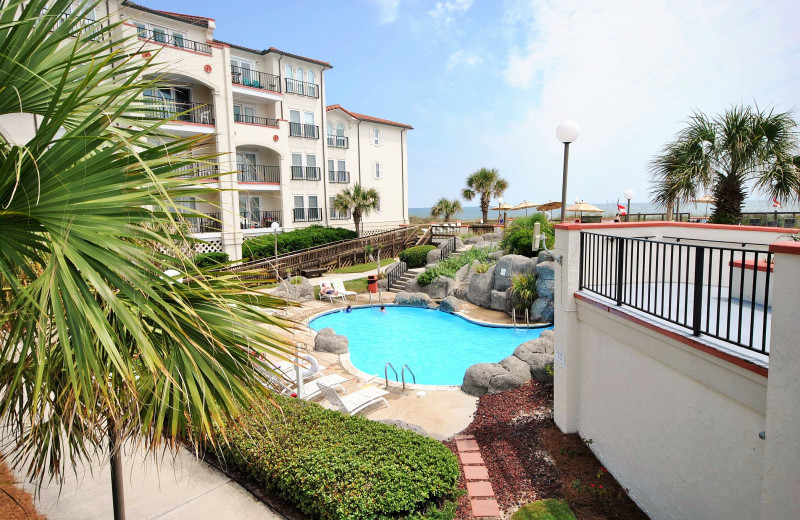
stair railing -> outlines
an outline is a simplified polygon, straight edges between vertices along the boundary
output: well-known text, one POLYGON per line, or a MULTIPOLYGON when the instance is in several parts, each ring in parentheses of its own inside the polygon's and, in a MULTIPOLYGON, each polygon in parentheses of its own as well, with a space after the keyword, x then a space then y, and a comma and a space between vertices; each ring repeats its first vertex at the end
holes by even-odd
POLYGON ((446 244, 441 248, 441 252, 440 261, 445 260, 451 253, 455 251, 456 247, 456 237, 454 236, 447 240, 446 244))
POLYGON ((400 278, 407 270, 407 265, 405 262, 401 261, 389 268, 386 272, 387 290, 391 288, 400 278))

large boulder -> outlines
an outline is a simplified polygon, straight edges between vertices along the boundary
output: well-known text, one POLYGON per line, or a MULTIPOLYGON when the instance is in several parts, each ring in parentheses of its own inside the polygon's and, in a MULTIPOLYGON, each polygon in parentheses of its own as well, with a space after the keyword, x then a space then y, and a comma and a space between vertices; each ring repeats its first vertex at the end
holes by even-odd
POLYGON ((536 286, 537 296, 540 298, 545 298, 549 300, 554 300, 554 279, 537 278, 536 282, 536 286))
POLYGON ((494 272, 494 290, 503 291, 511 287, 511 280, 513 276, 521 274, 529 274, 533 272, 536 267, 536 263, 533 259, 520 255, 513 254, 502 256, 497 262, 494 272))
POLYGON ((550 261, 545 262, 540 262, 536 264, 535 268, 538 279, 554 280, 554 262, 550 261))
POLYGON ((438 263, 441 259, 441 251, 438 249, 434 249, 427 252, 426 263, 429 266, 438 263))
POLYGON ((433 303, 431 299, 427 294, 416 292, 412 293, 403 291, 404 292, 397 293, 394 302, 397 305, 403 306, 420 307, 427 308, 433 303))
POLYGON ((488 258, 494 260, 498 260, 504 256, 504 252, 503 251, 498 249, 498 250, 492 252, 488 254, 488 258))
POLYGON ((320 352, 325 352, 337 354, 343 354, 349 352, 348 341, 348 337, 341 335, 337 335, 332 328, 322 328, 315 337, 314 350, 320 352))
POLYGON ((533 303, 530 310, 530 321, 534 323, 553 323, 554 319, 554 313, 553 300, 546 298, 537 298, 533 303))
POLYGON ((428 295, 434 299, 442 299, 447 297, 453 295, 457 286, 455 280, 445 276, 437 276, 431 283, 420 287, 420 291, 428 295))
POLYGON ((477 273, 473 275, 469 283, 468 300, 474 304, 485 308, 489 308, 491 303, 491 291, 493 287, 493 283, 495 266, 491 266, 486 273, 477 273))
MULTIPOLYGON (((275 287, 267 291, 267 293, 279 298, 295 302, 306 302, 314 299, 314 288, 306 277, 299 277, 299 282, 300 283, 292 283, 287 280, 280 283, 275 287)), ((293 277, 295 281, 298 277, 293 277)))
POLYGON ((511 299, 508 291, 504 291, 492 290, 490 298, 490 309, 505 312, 509 311, 511 299))
POLYGON ((469 284, 463 283, 457 287, 454 292, 453 296, 460 300, 468 300, 469 284))
POLYGON ((471 395, 479 397, 487 393, 491 382, 492 378, 496 376, 507 375, 508 371, 497 363, 479 363, 471 366, 466 370, 461 388, 465 392, 471 395))
MULTIPOLYGON (((486 249, 498 247, 498 243, 494 241, 489 240, 489 238, 488 238, 482 242, 474 244, 472 248, 486 249)), ((490 236, 492 235, 488 235, 486 236, 490 236)))
POLYGON ((474 272, 475 267, 481 263, 477 260, 474 260, 471 264, 466 264, 463 266, 456 272, 455 279, 459 284, 464 283, 469 283, 471 276, 474 272))
POLYGON ((532 376, 531 377, 530 367, 528 363, 519 358, 514 355, 512 355, 500 361, 500 365, 507 370, 512 377, 519 383, 518 387, 530 380, 532 376))
POLYGON ((465 244, 478 244, 484 242, 484 235, 478 235, 467 238, 464 241, 465 244))
POLYGON ((452 313, 460 311, 462 305, 460 300, 454 296, 448 296, 441 301, 439 305, 439 310, 445 312, 452 313))
POLYGON ((554 330, 550 329, 551 330, 546 330, 541 332, 539 340, 540 339, 541 339, 554 343, 555 339, 555 335, 554 330))
POLYGON ((546 354, 553 355, 553 342, 547 339, 541 337, 536 339, 528 341, 519 345, 514 351, 514 355, 527 362, 528 360, 528 356, 532 354, 546 354))

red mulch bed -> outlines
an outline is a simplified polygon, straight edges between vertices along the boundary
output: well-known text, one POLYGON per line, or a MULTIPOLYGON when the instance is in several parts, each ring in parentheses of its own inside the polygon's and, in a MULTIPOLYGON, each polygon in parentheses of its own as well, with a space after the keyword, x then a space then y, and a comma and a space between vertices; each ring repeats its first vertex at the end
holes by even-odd
MULTIPOLYGON (((535 500, 550 498, 565 498, 579 520, 649 520, 596 458, 583 440, 577 434, 563 435, 552 420, 553 398, 552 385, 532 381, 520 388, 499 394, 481 396, 472 424, 460 433, 473 435, 478 443, 500 508, 508 514, 512 513, 520 506, 535 500)), ((460 498, 457 519, 472 519, 468 495, 460 498)), ((444 443, 456 454, 455 442, 450 440, 444 443)), ((460 486, 466 488, 462 474, 460 486)))
POLYGON ((7 520, 45 520, 45 516, 41 515, 36 511, 31 495, 18 486, 14 485, 15 481, 14 477, 5 463, 0 460, 0 519, 7 520))

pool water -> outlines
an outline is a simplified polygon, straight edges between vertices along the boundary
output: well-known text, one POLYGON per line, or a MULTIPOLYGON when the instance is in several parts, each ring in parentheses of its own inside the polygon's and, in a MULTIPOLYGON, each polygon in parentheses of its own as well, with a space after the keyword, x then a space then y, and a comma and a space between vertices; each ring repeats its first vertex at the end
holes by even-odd
MULTIPOLYGON (((436 310, 407 307, 387 306, 384 313, 377 307, 354 308, 350 313, 340 312, 329 313, 311 321, 309 326, 316 331, 330 326, 337 334, 348 336, 351 363, 363 372, 383 377, 385 364, 390 361, 399 374, 402 366, 407 364, 416 376, 416 383, 430 385, 462 385, 465 370, 473 364, 498 362, 512 354, 519 344, 538 337, 545 328, 531 329, 518 329, 482 326, 468 321, 460 317, 436 310)), ((406 383, 413 381, 406 370, 406 383)), ((390 380, 394 378, 390 368, 389 373, 390 380)))

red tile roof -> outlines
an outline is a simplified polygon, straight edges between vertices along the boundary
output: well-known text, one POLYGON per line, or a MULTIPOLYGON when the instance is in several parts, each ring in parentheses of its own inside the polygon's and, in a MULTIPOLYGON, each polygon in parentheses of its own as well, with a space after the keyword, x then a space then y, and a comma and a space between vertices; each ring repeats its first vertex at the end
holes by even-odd
POLYGON ((282 51, 274 47, 270 47, 265 53, 270 53, 270 52, 310 62, 315 63, 322 65, 327 68, 334 68, 331 64, 327 62, 313 59, 298 55, 282 51))
POLYGON ((214 19, 210 18, 184 14, 158 10, 139 5, 128 0, 124 0, 122 4, 127 7, 131 7, 142 11, 166 17, 172 19, 189 23, 195 25, 207 28, 209 21, 214 21, 214 19))
POLYGON ((384 124, 394 126, 410 129, 414 128, 410 125, 371 116, 350 111, 337 104, 326 106, 326 111, 330 111, 338 109, 356 119, 384 124))

